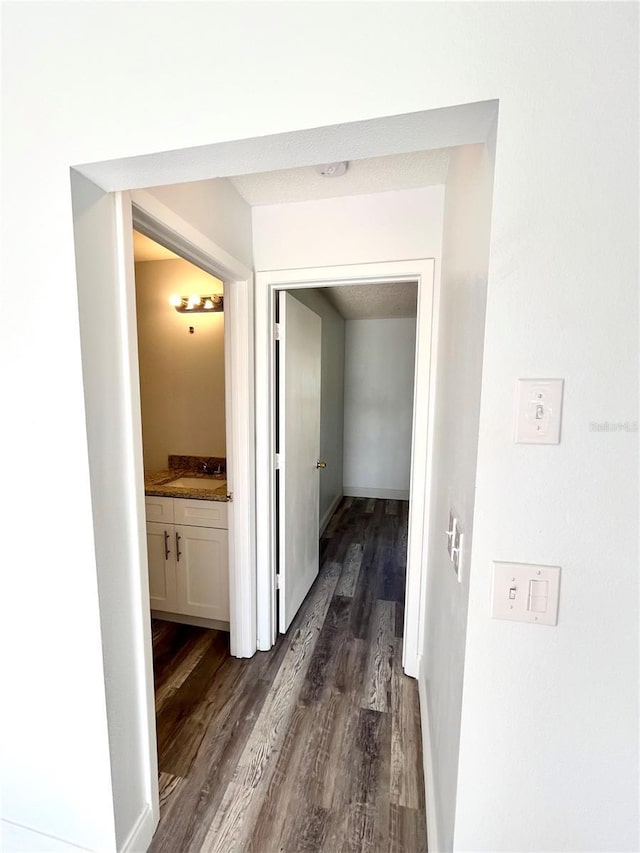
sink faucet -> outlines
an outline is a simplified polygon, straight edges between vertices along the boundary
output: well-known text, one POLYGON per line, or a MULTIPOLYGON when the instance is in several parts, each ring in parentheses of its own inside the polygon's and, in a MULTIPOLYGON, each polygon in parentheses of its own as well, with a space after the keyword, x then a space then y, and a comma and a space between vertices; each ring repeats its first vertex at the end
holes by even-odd
POLYGON ((201 469, 204 474, 222 474, 223 470, 222 467, 222 463, 218 462, 217 466, 213 469, 213 462, 208 460, 204 460, 201 464, 201 469))

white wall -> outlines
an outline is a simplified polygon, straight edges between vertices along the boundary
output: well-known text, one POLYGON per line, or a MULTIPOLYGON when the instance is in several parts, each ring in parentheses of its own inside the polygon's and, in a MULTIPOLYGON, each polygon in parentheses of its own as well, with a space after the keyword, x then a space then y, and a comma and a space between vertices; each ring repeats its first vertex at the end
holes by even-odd
POLYGON ((345 323, 344 486, 345 495, 408 499, 409 493, 415 362, 416 318, 390 319, 350 320, 345 323))
POLYGON ((253 207, 254 262, 257 270, 267 270, 310 267, 416 258, 437 257, 440 250, 444 189, 441 185, 424 188, 284 204, 253 207))
POLYGON ((331 510, 343 493, 344 378, 345 350, 345 321, 329 301, 321 289, 298 289, 291 292, 294 297, 317 313, 322 319, 321 344, 321 414, 320 437, 320 458, 327 462, 327 468, 320 472, 320 504, 319 513, 321 530, 329 519, 331 510))
POLYGON ((478 429, 484 336, 493 165, 483 145, 459 147, 451 153, 445 196, 438 345, 431 506, 422 679, 426 704, 423 708, 423 736, 430 739, 434 778, 438 783, 432 793, 435 806, 432 829, 438 828, 438 849, 450 850, 453 842, 469 583, 469 562, 472 547, 478 429), (447 552, 447 529, 450 509, 461 523, 463 532, 462 580, 459 584, 447 552))
POLYGON ((168 468, 168 454, 226 457, 225 419, 224 313, 183 315, 176 312, 169 304, 170 295, 223 293, 222 282, 182 259, 140 262, 135 265, 138 344, 144 461, 146 473, 168 468))
MULTIPOLYGON (((589 431, 590 422, 633 422, 637 414, 637 296, 637 219, 638 11, 635 4, 522 3, 425 3, 340 6, 340 28, 323 4, 255 4, 248 16, 245 4, 14 4, 3 7, 3 205, 3 235, 2 388, 17 417, 3 421, 4 475, 15 484, 4 521, 13 534, 5 544, 5 564, 22 568, 10 574, 3 649, 21 647, 8 663, 20 705, 3 709, 11 749, 5 749, 5 817, 79 845, 108 850, 112 836, 105 815, 113 807, 104 773, 107 736, 98 648, 97 600, 68 167, 125 156, 129 185, 160 185, 163 160, 158 154, 137 169, 136 155, 470 103, 500 99, 476 492, 454 845, 459 850, 633 850, 638 848, 638 739, 637 572, 637 433, 589 431), (490 620, 488 615, 491 563, 495 558, 556 562, 563 567, 560 620, 555 630, 490 620), (520 375, 564 376, 566 385, 562 444, 553 449, 512 445, 513 381, 520 375), (65 479, 56 483, 55 510, 39 513, 37 538, 33 534, 33 476, 42 477, 42 461, 64 459, 65 479), (51 544, 59 537, 61 507, 73 507, 73 535, 65 541, 65 563, 51 573, 51 544), (32 302, 27 321, 11 307, 17 281, 32 302), (42 696, 65 695, 64 714, 51 702, 42 708, 42 696)), ((219 157, 180 155, 186 181, 237 170, 231 145, 219 157)), ((300 164, 353 156, 340 142, 349 129, 340 127, 295 156, 300 164)), ((259 169, 286 168, 291 146, 266 142, 259 169)), ((384 136, 368 136, 359 150, 380 154, 384 136)))
POLYGON ((253 263, 253 252, 251 222, 251 209, 228 179, 221 178, 203 181, 154 187, 148 190, 164 204, 202 233, 207 235, 237 260, 251 270, 253 263))

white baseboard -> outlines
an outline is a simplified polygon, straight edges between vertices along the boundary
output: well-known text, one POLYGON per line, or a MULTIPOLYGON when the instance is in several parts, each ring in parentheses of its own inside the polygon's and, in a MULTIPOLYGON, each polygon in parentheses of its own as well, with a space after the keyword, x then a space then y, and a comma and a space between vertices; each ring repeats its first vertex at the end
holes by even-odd
POLYGON ((336 509, 343 497, 342 491, 334 498, 331 504, 328 509, 325 513, 320 521, 319 530, 319 534, 321 537, 336 509))
POLYGON ((430 722, 429 717, 426 680, 422 666, 422 656, 418 663, 418 683, 423 751, 423 762, 426 808, 427 832, 427 848, 430 853, 440 853, 441 849, 437 821, 435 802, 435 784, 430 722))
POLYGON ((344 496, 362 498, 375 498, 384 499, 409 500, 409 490, 385 489, 374 487, 343 486, 344 496))
POLYGON ((416 654, 410 654, 406 650, 403 662, 403 668, 405 675, 418 680, 420 673, 419 674, 420 657, 416 654))
POLYGON ((151 843, 156 826, 152 810, 147 803, 144 809, 123 845, 121 849, 120 853, 146 853, 151 843))

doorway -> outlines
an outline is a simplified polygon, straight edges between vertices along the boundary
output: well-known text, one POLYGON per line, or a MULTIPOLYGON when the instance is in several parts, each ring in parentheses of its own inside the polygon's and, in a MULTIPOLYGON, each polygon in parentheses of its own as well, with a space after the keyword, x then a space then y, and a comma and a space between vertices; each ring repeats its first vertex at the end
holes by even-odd
POLYGON ((408 675, 417 676, 422 615, 420 604, 423 579, 422 555, 426 546, 425 518, 429 512, 427 487, 432 441, 432 425, 430 414, 434 384, 432 350, 436 343, 433 316, 437 315, 434 267, 433 259, 299 270, 271 271, 257 274, 256 337, 260 370, 256 385, 256 421, 269 426, 257 435, 257 473, 258 607, 258 648, 270 648, 276 639, 278 593, 276 583, 278 559, 276 445, 276 367, 273 343, 276 317, 276 294, 283 290, 293 291, 314 288, 369 285, 391 286, 410 281, 417 286, 416 337, 410 476, 410 501, 408 529, 406 605, 403 650, 403 668, 408 675))
MULTIPOLYGON (((225 522, 228 531, 229 601, 230 654, 239 657, 249 657, 256 651, 255 606, 255 570, 254 555, 250 545, 254 534, 253 435, 253 410, 250 400, 231 391, 248 381, 253 382, 252 367, 252 274, 221 248, 203 235, 146 191, 136 191, 123 195, 124 211, 134 229, 224 283, 224 308, 226 320, 224 339, 224 385, 226 458, 225 469, 228 501, 225 522)), ((129 336, 135 336, 135 309, 132 305, 128 311, 129 336)), ((146 671, 152 672, 151 645, 149 641, 146 651, 146 671)), ((133 269, 128 271, 128 283, 131 293, 135 291, 133 269)), ((137 367, 137 347, 131 366, 137 367)), ((133 429, 142 432, 139 418, 133 429)), ((128 246, 132 257, 134 247, 128 246)))
MULTIPOLYGON (((328 528, 334 532, 343 498, 364 499, 371 512, 375 500, 394 501, 388 511, 406 517, 410 492, 411 434, 413 415, 417 297, 417 283, 411 282, 332 286, 316 289, 280 290, 277 294, 277 338, 274 342, 277 392, 276 421, 276 503, 278 531, 278 626, 281 633, 285 632, 319 572, 318 538, 328 528)), ((406 558, 400 545, 393 547, 403 566, 406 558)), ((400 592, 404 606, 404 581, 400 592)))
POLYGON ((136 309, 150 601, 152 617, 229 632, 229 623, 226 456, 224 323, 224 301, 222 281, 134 230, 136 309))

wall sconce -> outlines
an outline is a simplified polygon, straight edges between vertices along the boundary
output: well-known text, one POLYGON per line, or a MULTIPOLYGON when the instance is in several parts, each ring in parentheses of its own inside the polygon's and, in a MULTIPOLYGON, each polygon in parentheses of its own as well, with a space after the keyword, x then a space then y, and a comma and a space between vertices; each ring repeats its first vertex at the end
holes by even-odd
POLYGON ((223 311, 223 296, 219 294, 213 294, 206 296, 192 295, 188 297, 175 295, 171 296, 169 301, 178 313, 188 314, 199 313, 211 313, 223 311))

